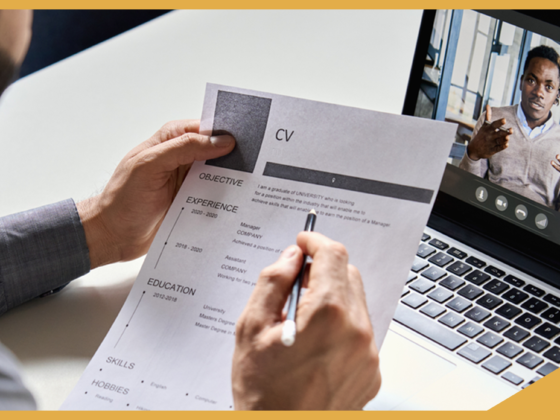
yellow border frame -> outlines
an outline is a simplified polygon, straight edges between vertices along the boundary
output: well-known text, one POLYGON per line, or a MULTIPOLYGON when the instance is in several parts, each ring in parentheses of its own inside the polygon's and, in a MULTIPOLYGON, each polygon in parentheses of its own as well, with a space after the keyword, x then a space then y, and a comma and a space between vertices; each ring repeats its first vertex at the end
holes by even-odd
MULTIPOLYGON (((163 417, 167 420, 190 418, 212 420, 216 418, 247 419, 259 419, 264 415, 267 420, 284 420, 287 415, 292 419, 311 419, 332 420, 351 417, 356 418, 363 416, 377 420, 392 419, 439 420, 472 420, 473 414, 482 419, 492 419, 510 416, 514 419, 525 417, 530 418, 541 415, 549 415, 551 419, 558 416, 555 406, 557 396, 560 392, 560 369, 486 412, 454 411, 432 412, 428 411, 386 412, 298 412, 294 413, 270 412, 264 413, 238 412, 109 412, 3 412, 2 416, 11 420, 43 419, 72 420, 78 415, 81 419, 96 420, 101 415, 111 419, 125 420, 145 416, 150 418, 163 417)), ((343 2, 331 0, 318 1, 286 0, 270 0, 266 2, 254 0, 221 0, 213 2, 200 1, 167 1, 163 2, 143 1, 87 1, 86 2, 42 0, 3 1, 2 8, 21 9, 201 9, 436 9, 440 8, 491 9, 527 9, 529 5, 526 1, 456 1, 452 3, 448 0, 415 1, 399 0, 389 2, 353 0, 343 2)), ((558 2, 545 1, 539 4, 539 9, 552 9, 559 6, 558 2)))

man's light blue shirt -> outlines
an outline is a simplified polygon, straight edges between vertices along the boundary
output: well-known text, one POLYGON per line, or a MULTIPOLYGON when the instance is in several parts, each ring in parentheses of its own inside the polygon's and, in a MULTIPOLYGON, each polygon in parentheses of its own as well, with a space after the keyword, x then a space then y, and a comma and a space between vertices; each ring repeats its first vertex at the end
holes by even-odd
POLYGON ((521 123, 522 127, 530 139, 533 139, 548 131, 554 125, 554 121, 551 114, 547 121, 543 124, 532 129, 528 125, 526 117, 522 109, 521 103, 517 108, 517 116, 521 123))

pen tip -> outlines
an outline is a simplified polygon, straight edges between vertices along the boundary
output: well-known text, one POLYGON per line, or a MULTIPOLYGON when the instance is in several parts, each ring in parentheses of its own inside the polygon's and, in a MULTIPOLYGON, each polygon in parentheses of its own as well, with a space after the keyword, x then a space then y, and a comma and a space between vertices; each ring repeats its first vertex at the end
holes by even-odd
POLYGON ((309 212, 312 214, 317 215, 316 211, 313 209, 309 212))

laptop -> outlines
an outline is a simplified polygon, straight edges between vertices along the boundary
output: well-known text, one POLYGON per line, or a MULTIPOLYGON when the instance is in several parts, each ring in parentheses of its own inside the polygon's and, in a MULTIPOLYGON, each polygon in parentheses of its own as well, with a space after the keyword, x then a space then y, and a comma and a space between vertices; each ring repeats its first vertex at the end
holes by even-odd
MULTIPOLYGON (((530 185, 517 188, 515 192, 490 180, 490 176, 459 168, 478 124, 484 124, 483 112, 488 103, 494 109, 519 104, 521 99, 520 81, 528 51, 539 45, 547 45, 560 53, 560 17, 556 11, 508 11, 439 10, 424 12, 404 106, 403 114, 454 122, 458 124, 456 137, 433 211, 419 245, 417 254, 380 356, 383 384, 378 396, 365 409, 404 410, 408 409, 463 410, 487 410, 557 369, 560 365, 560 216, 555 207, 535 198, 530 185)), ((558 183, 560 173, 551 167, 547 182, 558 183)), ((551 111, 557 124, 560 116, 560 106, 554 105, 551 111)), ((550 161, 560 152, 560 138, 558 149, 550 151, 550 161)), ((493 160, 499 151, 489 158, 492 169, 499 166, 493 160)), ((512 121, 507 121, 506 127, 518 126, 512 121)))

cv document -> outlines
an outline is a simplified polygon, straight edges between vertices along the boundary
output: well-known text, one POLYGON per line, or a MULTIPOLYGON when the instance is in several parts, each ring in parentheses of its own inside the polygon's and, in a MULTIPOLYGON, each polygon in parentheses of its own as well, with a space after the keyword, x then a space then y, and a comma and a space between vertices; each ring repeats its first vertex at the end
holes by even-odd
POLYGON ((235 340, 235 324, 253 289, 261 270, 276 260, 283 249, 294 243, 309 211, 314 208, 319 216, 314 230, 346 245, 351 261, 361 272, 377 346, 381 346, 414 258, 418 243, 434 202, 455 133, 455 126, 451 124, 209 84, 206 90, 201 125, 202 134, 231 133, 236 139, 236 149, 226 157, 194 163, 155 238, 140 272, 120 313, 73 391, 63 405, 62 409, 137 410, 228 410, 233 408, 230 372, 235 340))

